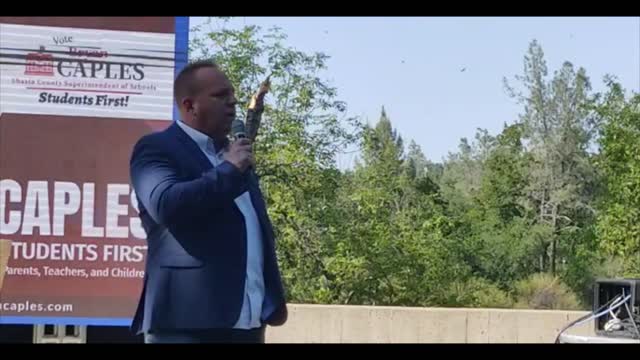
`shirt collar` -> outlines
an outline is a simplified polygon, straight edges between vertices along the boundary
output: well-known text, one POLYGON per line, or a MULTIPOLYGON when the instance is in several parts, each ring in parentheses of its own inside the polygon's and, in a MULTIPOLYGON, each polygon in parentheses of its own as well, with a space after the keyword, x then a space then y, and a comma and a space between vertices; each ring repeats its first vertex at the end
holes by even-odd
POLYGON ((228 140, 220 144, 216 144, 216 142, 205 134, 193 128, 187 124, 180 120, 178 120, 177 123, 185 133, 191 137, 194 141, 203 151, 215 153, 219 153, 226 147, 228 140))

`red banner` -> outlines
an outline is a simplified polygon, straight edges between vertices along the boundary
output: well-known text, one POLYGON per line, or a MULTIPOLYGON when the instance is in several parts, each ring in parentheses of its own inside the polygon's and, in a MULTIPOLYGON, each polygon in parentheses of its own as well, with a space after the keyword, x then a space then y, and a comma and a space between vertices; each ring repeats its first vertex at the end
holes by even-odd
POLYGON ((177 22, 176 18, 142 18, 133 20, 120 18, 71 18, 64 20, 65 28, 59 28, 60 18, 0 18, 3 81, 0 115, 0 239, 11 240, 10 254, 0 297, 0 323, 48 323, 125 325, 133 315, 141 289, 146 251, 145 235, 137 215, 137 203, 129 179, 129 161, 133 144, 144 134, 167 127, 173 118, 172 83, 176 67, 175 56, 186 58, 186 36, 175 37, 178 26, 188 26, 186 21, 177 22), (17 45, 21 34, 38 34, 38 44, 17 45), (43 98, 63 99, 72 97, 83 101, 39 101, 43 98), (135 46, 142 40, 146 45, 135 46))

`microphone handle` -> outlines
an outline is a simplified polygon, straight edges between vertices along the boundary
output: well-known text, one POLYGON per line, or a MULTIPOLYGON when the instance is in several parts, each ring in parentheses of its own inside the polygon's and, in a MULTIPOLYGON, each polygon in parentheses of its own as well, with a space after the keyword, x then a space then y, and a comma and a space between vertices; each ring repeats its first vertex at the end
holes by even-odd
POLYGON ((246 114, 245 125, 246 133, 246 137, 253 142, 254 142, 257 135, 258 129, 260 125, 261 119, 262 111, 257 111, 254 109, 248 109, 246 114))
MULTIPOLYGON (((234 137, 237 139, 239 139, 248 138, 247 133, 245 128, 245 131, 236 133, 234 137)), ((254 166, 250 166, 246 171, 248 171, 250 176, 255 177, 253 178, 258 178, 256 171, 255 173, 255 168, 254 166)))

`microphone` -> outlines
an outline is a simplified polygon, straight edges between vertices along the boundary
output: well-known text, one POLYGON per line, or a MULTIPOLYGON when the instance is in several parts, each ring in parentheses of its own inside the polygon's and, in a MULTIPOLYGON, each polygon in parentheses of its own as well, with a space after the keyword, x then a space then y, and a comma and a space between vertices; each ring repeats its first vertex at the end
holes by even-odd
MULTIPOLYGON (((236 119, 232 121, 231 128, 231 136, 237 140, 240 139, 247 138, 245 124, 241 119, 236 119)), ((252 174, 252 176, 256 176, 255 171, 252 166, 248 169, 250 174, 252 174)))
POLYGON ((247 138, 246 130, 244 121, 240 119, 234 119, 231 125, 231 134, 234 138, 238 139, 243 138, 247 138))

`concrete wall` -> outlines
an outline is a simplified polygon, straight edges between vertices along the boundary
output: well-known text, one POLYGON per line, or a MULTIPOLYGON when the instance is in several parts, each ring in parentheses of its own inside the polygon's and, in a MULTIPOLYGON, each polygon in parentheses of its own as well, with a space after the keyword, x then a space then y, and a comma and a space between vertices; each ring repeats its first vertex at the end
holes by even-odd
MULTIPOLYGON (((290 304, 289 309, 289 318, 287 323, 280 327, 267 327, 266 343, 549 343, 553 342, 561 329, 572 321, 588 313, 576 311, 511 310, 495 309, 431 308, 307 305, 290 304)), ((593 322, 569 330, 569 334, 584 335, 593 335, 593 322)))

